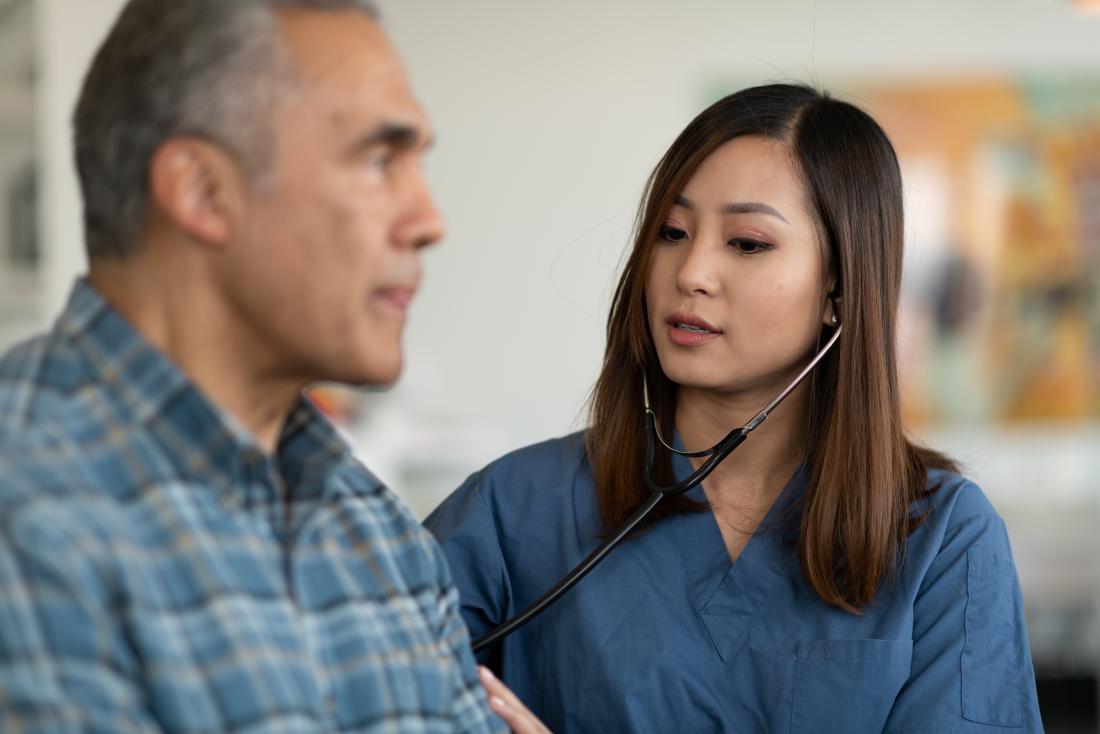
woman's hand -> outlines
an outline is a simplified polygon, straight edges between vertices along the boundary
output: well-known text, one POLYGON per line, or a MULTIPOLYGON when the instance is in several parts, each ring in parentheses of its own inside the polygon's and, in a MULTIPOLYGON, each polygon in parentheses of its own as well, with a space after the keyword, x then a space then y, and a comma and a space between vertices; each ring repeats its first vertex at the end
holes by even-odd
POLYGON ((515 734, 552 734, 502 682, 486 667, 479 667, 479 677, 488 696, 489 703, 494 713, 504 720, 515 734))

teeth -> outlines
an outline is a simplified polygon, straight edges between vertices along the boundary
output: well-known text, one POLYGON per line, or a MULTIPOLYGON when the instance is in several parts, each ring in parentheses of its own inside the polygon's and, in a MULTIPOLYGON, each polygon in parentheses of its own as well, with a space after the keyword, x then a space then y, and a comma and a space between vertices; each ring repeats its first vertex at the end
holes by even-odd
POLYGON ((710 333, 709 330, 692 325, 679 322, 676 324, 676 328, 686 331, 696 333, 710 333))

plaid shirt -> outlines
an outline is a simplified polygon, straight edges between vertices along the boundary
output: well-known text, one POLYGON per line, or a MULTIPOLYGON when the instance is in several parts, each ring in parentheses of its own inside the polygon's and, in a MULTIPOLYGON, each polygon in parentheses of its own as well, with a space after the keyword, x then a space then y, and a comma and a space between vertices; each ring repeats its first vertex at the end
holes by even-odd
POLYGON ((327 421, 304 398, 289 417, 275 455, 265 454, 233 420, 214 406, 87 284, 80 282, 53 331, 12 351, 0 364, 0 708, 0 732, 187 732, 437 732, 502 730, 480 688, 451 578, 437 546, 386 488, 353 458, 327 421))

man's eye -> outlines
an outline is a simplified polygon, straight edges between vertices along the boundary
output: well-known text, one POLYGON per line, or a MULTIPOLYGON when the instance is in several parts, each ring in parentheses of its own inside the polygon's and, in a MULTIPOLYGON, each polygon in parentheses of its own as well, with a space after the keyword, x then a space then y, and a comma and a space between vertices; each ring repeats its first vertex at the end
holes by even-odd
POLYGON ((360 159, 360 164, 372 173, 379 174, 385 173, 392 167, 395 162, 398 151, 394 150, 389 146, 377 145, 363 152, 360 159))
POLYGON ((659 235, 662 240, 671 243, 677 243, 687 239, 687 233, 682 229, 669 226, 663 226, 660 230, 659 235))
POLYGON ((371 157, 370 162, 371 167, 378 170, 384 170, 388 168, 393 161, 393 155, 389 153, 384 153, 382 154, 377 154, 371 157))
POLYGON ((742 238, 730 240, 728 244, 735 248, 743 254, 753 254, 771 249, 771 245, 767 243, 757 240, 742 238))

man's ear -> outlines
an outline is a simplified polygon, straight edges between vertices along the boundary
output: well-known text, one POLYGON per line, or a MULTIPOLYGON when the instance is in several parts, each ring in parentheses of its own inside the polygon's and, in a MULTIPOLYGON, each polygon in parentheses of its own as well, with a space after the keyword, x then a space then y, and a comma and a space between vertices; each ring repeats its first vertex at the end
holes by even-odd
POLYGON ((243 214, 245 189, 243 174, 237 161, 221 148, 204 140, 188 137, 176 137, 164 142, 153 155, 149 169, 151 204, 170 224, 202 244, 217 248, 224 247, 232 240, 243 214))

